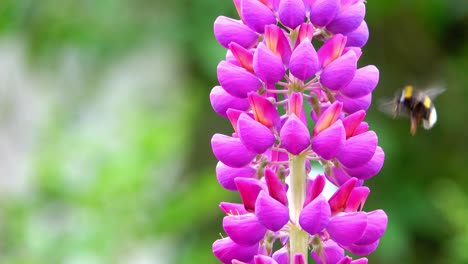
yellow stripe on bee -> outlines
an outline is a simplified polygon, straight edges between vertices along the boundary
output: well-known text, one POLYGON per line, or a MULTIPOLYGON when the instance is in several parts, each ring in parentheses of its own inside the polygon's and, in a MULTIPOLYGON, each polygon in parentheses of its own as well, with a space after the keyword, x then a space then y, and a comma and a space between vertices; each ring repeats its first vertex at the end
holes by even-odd
POLYGON ((407 99, 412 97, 413 89, 413 87, 409 85, 407 86, 405 86, 405 87, 404 91, 405 89, 404 97, 407 99))
POLYGON ((423 104, 425 108, 429 108, 431 105, 431 99, 427 96, 425 96, 423 104))

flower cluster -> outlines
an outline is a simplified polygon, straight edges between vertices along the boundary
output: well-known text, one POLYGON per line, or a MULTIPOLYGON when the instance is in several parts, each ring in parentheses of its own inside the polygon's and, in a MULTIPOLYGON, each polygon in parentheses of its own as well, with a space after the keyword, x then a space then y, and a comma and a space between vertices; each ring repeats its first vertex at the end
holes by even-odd
POLYGON ((309 253, 317 263, 368 263, 366 258, 352 260, 344 251, 360 256, 368 255, 376 249, 387 225, 387 215, 381 210, 366 212, 362 209, 371 190, 362 184, 380 171, 384 161, 384 151, 379 147, 376 133, 370 130, 364 119, 379 78, 379 70, 373 65, 357 68, 362 46, 367 42, 369 32, 364 18, 365 6, 362 0, 233 0, 241 20, 220 16, 214 22, 214 33, 218 42, 228 50, 225 59, 218 64, 217 73, 219 84, 211 90, 210 99, 214 111, 231 122, 234 131, 232 135, 215 134, 211 141, 213 153, 219 161, 216 168, 217 179, 225 189, 239 192, 242 204, 222 202, 220 207, 226 215, 223 220, 223 228, 228 236, 213 242, 213 254, 223 263, 267 263, 292 264, 307 263, 309 253), (335 186, 335 193, 327 196, 324 190, 326 184, 335 186), (322 168, 323 174, 311 173, 314 167, 322 168))

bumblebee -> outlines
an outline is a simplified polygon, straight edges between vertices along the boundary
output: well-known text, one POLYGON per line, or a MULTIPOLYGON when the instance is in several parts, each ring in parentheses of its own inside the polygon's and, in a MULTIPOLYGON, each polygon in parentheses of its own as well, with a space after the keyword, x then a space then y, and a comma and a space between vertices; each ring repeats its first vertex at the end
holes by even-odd
POLYGON ((437 113, 434 104, 432 100, 446 90, 439 87, 435 87, 425 90, 415 89, 412 85, 408 85, 398 92, 393 100, 382 105, 384 111, 393 113, 394 118, 400 116, 400 115, 409 116, 411 123, 410 134, 415 135, 418 126, 422 124, 423 128, 427 130, 431 129, 437 121, 437 113))

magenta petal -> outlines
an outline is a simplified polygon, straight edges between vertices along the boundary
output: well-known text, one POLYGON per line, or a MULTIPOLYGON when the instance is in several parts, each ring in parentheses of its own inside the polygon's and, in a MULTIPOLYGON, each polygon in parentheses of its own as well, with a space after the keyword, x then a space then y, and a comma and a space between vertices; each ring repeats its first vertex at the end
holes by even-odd
POLYGON ((345 212, 352 212, 361 211, 370 192, 369 188, 365 186, 358 186, 360 187, 355 187, 352 191, 348 199, 347 206, 346 204, 345 212))
POLYGON ((260 1, 256 0, 241 0, 241 7, 242 19, 250 28, 259 33, 263 34, 265 25, 276 24, 276 18, 272 11, 260 1))
POLYGON ((352 80, 355 74, 357 65, 357 60, 354 52, 350 51, 335 60, 325 67, 320 77, 321 83, 326 87, 332 90, 337 90, 341 89, 349 84, 352 80))
POLYGON ((264 255, 258 255, 254 257, 254 263, 257 264, 279 264, 274 259, 264 255))
POLYGON ((306 40, 304 39, 312 40, 314 32, 314 27, 312 24, 308 23, 302 23, 299 28, 297 40, 295 45, 296 49, 298 45, 304 41, 306 40))
POLYGON ((337 34, 335 33, 347 34, 355 30, 359 27, 363 20, 365 15, 365 5, 360 0, 359 2, 351 6, 340 11, 337 15, 332 22, 327 25, 327 29, 331 32, 337 34))
POLYGON ((304 256, 301 254, 295 254, 294 256, 294 260, 293 264, 305 264, 304 256))
POLYGON ((359 259, 358 259, 351 261, 351 264, 368 264, 368 259, 366 258, 361 258, 359 259))
POLYGON ((311 235, 315 235, 322 230, 327 226, 330 220, 331 212, 330 207, 326 199, 322 194, 317 197, 304 208, 302 210, 299 217, 299 224, 305 231, 311 235))
POLYGON ((232 64, 225 61, 221 61, 218 65, 217 70, 218 81, 225 90, 230 94, 234 96, 242 98, 246 98, 248 93, 254 91, 258 90, 262 84, 260 80, 254 75, 243 68, 232 64))
POLYGON ((212 250, 214 254, 222 263, 229 264, 235 259, 240 261, 247 262, 251 261, 257 253, 258 249, 258 244, 246 246, 239 245, 234 242, 228 237, 227 238, 219 239, 213 243, 212 250))
POLYGON ((282 60, 277 56, 269 49, 262 43, 260 43, 257 48, 254 54, 253 65, 255 72, 264 82, 269 83, 275 83, 283 78, 285 73, 285 69, 282 60))
POLYGON ((243 167, 250 163, 256 155, 256 153, 249 151, 242 143, 239 138, 235 138, 220 134, 215 134, 212 138, 211 143, 213 152, 216 158, 225 164, 230 167, 238 168, 243 167))
POLYGON ((219 86, 215 86, 212 90, 210 94, 210 101, 213 108, 216 113, 224 117, 227 117, 226 111, 230 108, 239 110, 244 111, 249 108, 249 103, 247 99, 235 97, 226 92, 223 88, 219 86))
POLYGON ((382 149, 378 146, 377 145, 374 155, 369 162, 359 167, 353 168, 345 168, 345 170, 350 176, 355 177, 362 180, 366 180, 376 175, 381 169, 383 165, 385 157, 385 155, 382 149))
POLYGON ((304 4, 302 0, 281 0, 278 11, 280 20, 283 25, 292 29, 294 29, 305 21, 305 8, 304 4))
POLYGON ((239 136, 242 142, 248 150, 259 154, 263 153, 275 143, 275 138, 272 132, 266 127, 260 123, 254 120, 244 113, 239 116, 237 127, 239 136))
POLYGON ((292 54, 289 62, 290 72, 296 77, 303 81, 308 79, 315 75, 315 74, 319 68, 318 55, 309 39, 306 39, 295 48, 292 54))
POLYGON ((284 30, 279 27, 275 25, 267 25, 265 28, 265 33, 264 38, 266 46, 274 53, 281 56, 284 65, 288 65, 292 50, 288 39, 285 35, 284 30))
POLYGON ((245 208, 243 204, 225 202, 221 202, 219 206, 224 213, 228 215, 241 215, 249 213, 245 210, 245 208))
POLYGON ((304 203, 304 207, 306 206, 313 200, 321 194, 325 186, 326 181, 324 176, 320 174, 319 173, 314 180, 310 180, 307 182, 306 193, 306 198, 304 203))
POLYGON ((348 181, 348 180, 352 178, 340 167, 332 167, 330 171, 326 170, 325 173, 326 178, 332 183, 336 186, 341 186, 348 181))
POLYGON ((276 108, 271 101, 261 96, 256 93, 250 93, 248 96, 249 102, 256 120, 264 125, 269 128, 275 128, 279 127, 280 121, 280 117, 278 112, 276 108))
POLYGON ((226 48, 228 48, 229 43, 234 42, 246 48, 250 48, 258 41, 259 35, 244 24, 241 21, 230 18, 224 16, 220 16, 215 19, 214 25, 214 33, 215 37, 220 44, 226 48))
POLYGON ((328 240, 324 242, 324 250, 323 250, 318 253, 317 254, 316 250, 312 251, 311 254, 313 258, 317 263, 317 264, 321 264, 336 263, 344 257, 344 249, 342 248, 332 240, 328 240))
POLYGON ((357 181, 357 179, 355 178, 351 178, 346 182, 342 185, 339 188, 333 195, 329 200, 330 207, 333 215, 340 212, 343 212, 346 207, 347 203, 352 191, 356 185, 357 181))
POLYGON ((336 157, 345 167, 350 168, 356 168, 361 166, 368 162, 375 154, 378 141, 377 135, 373 131, 369 131, 347 139, 343 147, 341 148, 336 157))
POLYGON ((357 241, 353 244, 360 245, 367 245, 372 243, 380 239, 386 230, 388 221, 388 218, 386 214, 383 210, 377 210, 367 213, 367 226, 365 231, 362 237, 357 241))
POLYGON ((356 130, 364 119, 366 115, 366 112, 361 110, 349 115, 343 119, 343 124, 345 128, 346 132, 346 138, 356 135, 356 130))
POLYGON ((240 245, 251 245, 256 244, 262 239, 263 239, 267 231, 265 227, 259 222, 254 214, 247 214, 243 215, 235 215, 225 216, 223 219, 223 228, 229 237, 236 243, 240 245))
POLYGON ((289 264, 289 253, 287 248, 285 247, 283 247, 279 249, 272 254, 272 258, 280 264, 289 264))
POLYGON ((327 227, 327 230, 331 238, 337 243, 345 246, 350 245, 361 238, 366 228, 367 224, 367 217, 366 213, 362 212, 358 212, 354 213, 347 213, 335 216, 330 221, 327 227))
POLYGON ((324 110, 316 122, 315 127, 314 125, 313 135, 316 135, 320 133, 324 130, 329 127, 336 122, 342 113, 341 111, 342 109, 343 104, 340 102, 336 101, 324 110))
POLYGON ((338 152, 338 151, 343 145, 345 141, 345 130, 342 121, 338 119, 335 123, 312 138, 312 149, 325 160, 329 160, 333 158, 338 152))
POLYGON ((306 126, 302 122, 302 121, 292 113, 281 129, 280 134, 281 146, 287 150, 290 154, 297 155, 309 147, 310 143, 310 135, 308 130, 306 126))
POLYGON ((288 202, 286 193, 286 189, 274 172, 270 169, 266 168, 264 173, 265 177, 265 181, 267 185, 269 193, 270 193, 271 197, 272 197, 286 206, 288 205, 288 202))
POLYGON ((258 195, 263 189, 262 183, 258 180, 254 178, 239 178, 239 177, 234 180, 236 184, 240 196, 243 202, 245 209, 249 212, 254 212, 255 208, 255 205, 258 195))
POLYGON ((313 24, 317 26, 323 27, 327 25, 332 21, 339 9, 340 0, 314 0, 310 10, 310 19, 313 24))
POLYGON ((336 100, 343 102, 343 109, 345 112, 350 114, 358 111, 361 110, 367 111, 370 106, 372 98, 372 93, 370 93, 362 97, 352 99, 342 95, 338 94, 335 97, 336 100))
POLYGON ((253 67, 253 53, 252 51, 245 48, 234 42, 229 43, 229 50, 234 58, 240 66, 252 73, 254 72, 253 67))
POLYGON ((368 28, 367 23, 363 20, 360 26, 355 30, 347 35, 348 39, 346 46, 355 47, 362 47, 367 43, 369 36, 369 32, 368 28))
POLYGON ((217 179, 221 186, 228 190, 232 190, 233 191, 237 190, 237 188, 235 184, 234 179, 238 177, 252 178, 255 175, 256 171, 254 168, 248 166, 240 168, 232 168, 222 163, 223 162, 218 162, 217 166, 216 167, 216 175, 217 179))
POLYGON ((357 245, 353 244, 351 245, 345 246, 346 250, 347 250, 356 255, 361 256, 369 255, 371 253, 378 247, 380 240, 379 240, 367 245, 357 245))
POLYGON ((326 67, 332 62, 341 56, 343 52, 345 45, 347 41, 347 37, 344 36, 340 34, 336 34, 324 43, 317 52, 318 58, 319 58, 319 62, 322 67, 326 67))
POLYGON ((355 98, 364 96, 372 92, 376 87, 379 80, 379 70, 373 65, 369 65, 364 67, 357 70, 352 81, 345 87, 341 91, 344 95, 350 98, 355 98))
POLYGON ((289 112, 294 114, 298 117, 300 117, 304 116, 304 119, 301 118, 301 119, 305 125, 307 124, 305 118, 303 103, 303 97, 302 93, 296 92, 292 92, 289 98, 289 112))
POLYGON ((261 191, 257 199, 255 206, 255 213, 258 219, 266 228, 275 232, 280 230, 289 220, 289 213, 288 208, 270 196, 264 191, 261 191))

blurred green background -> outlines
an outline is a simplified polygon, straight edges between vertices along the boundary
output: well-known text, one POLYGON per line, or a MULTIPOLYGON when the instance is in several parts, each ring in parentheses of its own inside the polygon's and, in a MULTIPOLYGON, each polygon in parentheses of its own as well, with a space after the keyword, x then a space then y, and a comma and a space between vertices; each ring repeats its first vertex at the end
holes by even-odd
MULTIPOLYGON (((236 16, 232 1, 198 0, 151 1, 147 0, 54 1, 50 0, 3 0, 0 4, 0 263, 137 263, 217 263, 211 252, 211 245, 222 231, 219 201, 238 201, 237 194, 221 189, 214 175, 215 160, 208 142, 214 132, 230 133, 229 122, 213 113, 208 98, 210 89, 217 84, 216 66, 226 53, 213 37, 212 24, 217 15, 236 16)), ((378 249, 369 258, 371 263, 468 263, 468 106, 468 4, 463 0, 404 1, 384 0, 367 0, 367 19, 371 35, 359 65, 376 64, 382 75, 367 120, 379 136, 379 143, 386 151, 386 160, 382 173, 367 182, 372 191, 365 208, 367 212, 382 207, 389 216, 389 225, 378 249), (439 122, 430 132, 420 129, 414 138, 409 133, 409 120, 393 120, 377 111, 376 100, 393 96, 395 90, 407 84, 424 85, 442 81, 448 90, 436 100, 439 122)))

